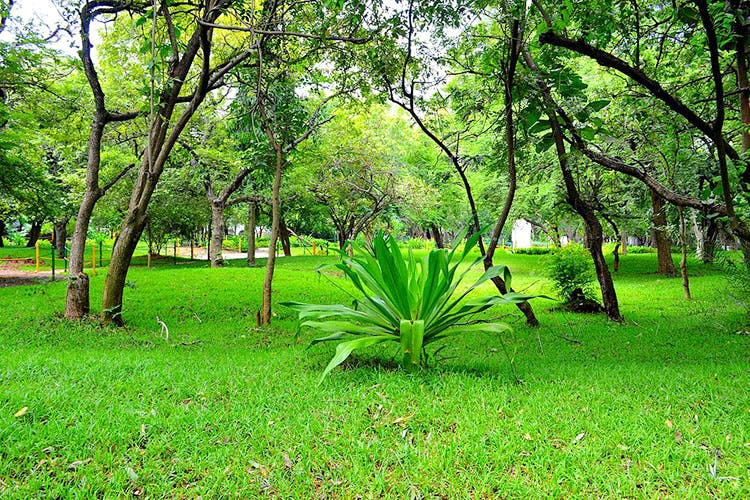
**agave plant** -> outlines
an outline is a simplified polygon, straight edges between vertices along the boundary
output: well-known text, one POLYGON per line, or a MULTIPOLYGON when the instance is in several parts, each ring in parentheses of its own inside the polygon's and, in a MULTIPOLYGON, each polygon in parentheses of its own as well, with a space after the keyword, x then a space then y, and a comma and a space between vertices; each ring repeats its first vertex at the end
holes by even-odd
POLYGON ((512 293, 482 297, 473 301, 464 300, 479 286, 494 277, 502 275, 510 288, 511 274, 506 266, 493 266, 469 287, 459 292, 459 287, 468 273, 483 260, 480 256, 459 273, 459 267, 477 244, 479 235, 470 236, 460 253, 458 243, 449 251, 445 249, 434 249, 418 260, 410 250, 405 257, 395 240, 379 233, 368 250, 351 243, 353 251, 351 258, 342 253, 343 260, 334 266, 340 269, 362 295, 354 298, 353 306, 308 304, 289 302, 283 304, 299 313, 299 326, 312 328, 327 335, 313 341, 311 345, 322 342, 339 341, 335 354, 324 371, 320 381, 334 368, 343 362, 355 350, 387 342, 400 343, 403 356, 402 366, 409 371, 420 368, 424 349, 430 344, 452 336, 475 332, 501 333, 510 330, 509 325, 472 320, 473 316, 497 304, 511 304, 525 301, 533 297, 512 293))

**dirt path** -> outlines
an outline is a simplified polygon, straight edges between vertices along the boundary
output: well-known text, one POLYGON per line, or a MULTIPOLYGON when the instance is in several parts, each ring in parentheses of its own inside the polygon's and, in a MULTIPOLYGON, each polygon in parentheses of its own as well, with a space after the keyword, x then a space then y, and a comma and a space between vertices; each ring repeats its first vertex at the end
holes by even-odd
MULTIPOLYGON (((247 252, 239 252, 235 250, 230 250, 224 249, 222 253, 224 259, 247 259, 247 252)), ((207 260, 207 251, 206 247, 194 247, 193 258, 196 260, 207 260)), ((255 253, 257 258, 268 258, 268 247, 263 248, 257 248, 255 253)), ((190 247, 183 246, 178 249, 178 256, 184 258, 190 256, 190 247)), ((283 253, 278 256, 283 258, 283 253)))
MULTIPOLYGON (((7 264, 0 266, 0 287, 5 287, 40 284, 51 281, 52 275, 51 271, 41 271, 37 272, 18 269, 18 265, 7 264)), ((229 250, 224 250, 223 255, 225 259, 244 259, 248 256, 246 252, 240 252, 229 250)), ((206 260, 206 247, 197 248, 197 246, 194 250, 194 260, 206 260)), ((190 247, 179 247, 178 254, 181 258, 190 257, 190 247)), ((258 248, 256 251, 256 258, 268 258, 268 248, 258 248)), ((67 274, 57 270, 55 277, 55 282, 66 278, 67 274)), ((283 257, 282 253, 279 257, 283 257)))
MULTIPOLYGON (((0 287, 5 287, 38 284, 51 281, 52 276, 51 271, 28 272, 16 269, 4 268, 0 268, 0 287)), ((61 272, 56 272, 55 279, 57 281, 64 279, 66 275, 61 272)))

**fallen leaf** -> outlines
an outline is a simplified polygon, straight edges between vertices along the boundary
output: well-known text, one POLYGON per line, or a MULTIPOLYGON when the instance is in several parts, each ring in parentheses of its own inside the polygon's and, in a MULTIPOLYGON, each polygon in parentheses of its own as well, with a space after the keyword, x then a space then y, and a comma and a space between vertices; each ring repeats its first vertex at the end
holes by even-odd
POLYGON ((623 451, 625 451, 629 450, 629 446, 622 444, 618 444, 618 448, 623 451))
POLYGON ((681 432, 678 430, 676 430, 675 433, 675 439, 678 444, 681 444, 683 440, 683 438, 681 432))
POLYGON ((131 467, 127 467, 126 470, 127 473, 130 479, 134 482, 135 482, 138 480, 138 476, 136 472, 131 467))
POLYGON ((68 469, 70 469, 74 470, 78 468, 80 466, 88 463, 92 461, 92 458, 87 458, 89 459, 75 461, 71 463, 68 465, 68 469))
POLYGON ((532 439, 531 435, 529 433, 525 433, 527 434, 524 434, 523 438, 528 441, 531 441, 532 439))
POLYGON ((28 410, 28 409, 27 405, 19 410, 14 414, 14 417, 20 417, 26 414, 28 410))
POLYGON ((288 454, 284 453, 283 456, 284 463, 284 467, 287 469, 291 469, 293 466, 293 464, 288 454))
POLYGON ((582 432, 576 436, 573 442, 573 444, 576 444, 584 438, 586 434, 584 433, 586 432, 582 432))
POLYGON ((671 420, 667 419, 665 422, 666 426, 671 429, 673 428, 673 424, 671 420))

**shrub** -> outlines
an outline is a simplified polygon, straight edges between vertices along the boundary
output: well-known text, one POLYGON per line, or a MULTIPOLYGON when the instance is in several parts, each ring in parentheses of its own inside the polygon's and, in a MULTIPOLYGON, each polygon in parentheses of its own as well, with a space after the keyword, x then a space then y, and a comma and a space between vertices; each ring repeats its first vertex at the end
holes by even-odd
POLYGON ((405 258, 394 238, 385 238, 382 233, 374 238, 370 252, 350 242, 355 256, 349 257, 342 251, 342 261, 334 266, 345 274, 362 296, 354 299, 353 308, 342 305, 321 305, 287 302, 283 304, 299 313, 300 327, 307 326, 326 335, 312 342, 340 341, 335 355, 324 371, 321 380, 334 368, 343 362, 353 350, 387 342, 400 343, 403 356, 403 367, 409 371, 421 367, 421 355, 427 345, 454 336, 477 331, 499 333, 509 330, 508 325, 473 320, 473 316, 497 304, 508 304, 521 302, 531 298, 516 293, 488 296, 469 302, 464 300, 478 286, 496 276, 503 275, 510 288, 510 273, 506 266, 495 266, 489 269, 471 286, 458 293, 457 289, 468 272, 483 261, 481 256, 458 274, 458 268, 478 242, 478 234, 470 238, 459 255, 456 247, 451 250, 433 249, 418 260, 410 250, 405 258))
POLYGON ((576 290, 581 290, 586 297, 592 295, 593 287, 596 277, 593 263, 588 252, 579 246, 570 245, 556 250, 550 254, 547 263, 547 273, 555 289, 563 300, 570 303, 576 296, 576 290))
POLYGON ((424 238, 420 238, 416 237, 417 238, 408 238, 405 242, 405 247, 409 249, 416 249, 420 250, 434 246, 429 240, 425 240, 424 238))
POLYGON ((725 272, 729 287, 728 291, 728 295, 740 305, 745 311, 747 319, 750 320, 750 271, 745 265, 739 252, 725 251, 719 251, 715 257, 715 264, 725 272))
POLYGON ((552 249, 547 247, 532 247, 530 248, 517 248, 512 251, 516 254, 537 255, 544 255, 552 253, 552 249))
POLYGON ((637 254, 656 253, 656 249, 651 247, 637 246, 628 246, 626 251, 630 254, 637 254))

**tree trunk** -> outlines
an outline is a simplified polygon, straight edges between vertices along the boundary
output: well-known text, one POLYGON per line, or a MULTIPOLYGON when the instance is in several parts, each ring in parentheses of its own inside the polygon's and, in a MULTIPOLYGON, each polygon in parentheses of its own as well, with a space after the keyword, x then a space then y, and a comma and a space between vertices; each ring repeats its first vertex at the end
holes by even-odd
POLYGON ((290 233, 283 219, 284 218, 280 218, 280 223, 279 238, 280 238, 283 251, 285 257, 292 257, 291 250, 290 233))
POLYGON ((558 161, 567 193, 567 201, 583 219, 587 246, 593 258, 600 287, 606 315, 612 321, 622 321, 615 289, 611 274, 604 258, 602 249, 603 239, 603 233, 601 224, 597 218, 593 209, 581 198, 568 162, 568 154, 566 150, 563 132, 557 114, 558 107, 546 83, 539 75, 539 70, 527 48, 524 48, 524 57, 528 66, 536 75, 536 83, 542 95, 545 105, 545 111, 549 119, 555 144, 558 161))
POLYGON ((716 248, 719 232, 719 227, 715 220, 707 218, 705 227, 703 231, 702 250, 703 250, 702 257, 702 262, 705 264, 710 264, 714 262, 716 248))
POLYGON ((561 236, 559 228, 556 224, 551 224, 552 242, 553 246, 556 248, 561 248, 562 246, 561 236))
POLYGON ((614 248, 612 253, 614 258, 613 265, 613 269, 615 274, 618 274, 620 265, 619 252, 620 242, 616 241, 615 244, 614 248))
POLYGON ((691 294, 689 286, 689 281, 687 267, 687 233, 683 207, 677 207, 679 217, 680 229, 680 237, 681 255, 680 268, 684 293, 687 300, 691 300, 691 294))
POLYGON ((65 248, 67 237, 67 225, 69 220, 70 219, 66 217, 55 222, 54 229, 54 241, 57 254, 59 258, 66 258, 66 253, 65 248))
POLYGON ((0 220, 0 248, 5 246, 3 238, 5 234, 6 228, 4 220, 0 220))
POLYGON ((342 228, 337 228, 337 236, 340 250, 344 250, 348 237, 346 230, 342 228))
POLYGON ((90 302, 89 297, 89 276, 81 272, 76 274, 69 273, 66 303, 65 310, 65 317, 68 319, 80 319, 89 313, 90 302))
MULTIPOLYGON (((483 262, 485 270, 492 267, 495 252, 513 203, 517 186, 517 179, 515 157, 515 129, 513 111, 513 94, 514 80, 517 63, 520 53, 521 34, 519 21, 515 18, 511 24, 511 34, 512 46, 503 77, 505 104, 505 111, 504 115, 506 132, 507 156, 509 171, 509 186, 501 214, 495 226, 486 250, 486 252, 479 238, 479 249, 484 258, 483 262)), ((532 326, 538 326, 539 322, 530 303, 526 301, 516 305, 525 316, 527 325, 532 326)), ((501 294, 508 293, 508 287, 504 280, 498 276, 492 279, 493 283, 501 294)), ((471 192, 467 188, 467 194, 472 201, 472 207, 475 226, 479 231, 479 220, 471 196, 471 192)), ((514 291, 511 287, 510 291, 514 291)))
POLYGON ((212 236, 210 242, 211 267, 214 268, 222 267, 224 265, 223 252, 223 241, 226 230, 224 216, 225 205, 217 201, 211 201, 212 217, 212 236))
POLYGON ((256 255, 255 257, 256 249, 256 237, 257 209, 255 201, 251 201, 248 205, 248 223, 246 231, 246 235, 248 239, 247 265, 253 268, 256 264, 256 255))
POLYGON ((33 248, 36 244, 39 238, 41 233, 42 223, 44 221, 36 221, 36 220, 32 222, 31 227, 27 235, 27 239, 26 248, 33 248))
POLYGON ((441 231, 436 224, 431 224, 430 231, 435 242, 436 247, 441 249, 445 247, 444 242, 441 231))
POLYGON ((593 259, 600 288, 604 307, 607 316, 610 320, 617 321, 621 321, 622 317, 619 311, 619 306, 611 274, 605 260, 602 249, 603 241, 603 237, 602 226, 592 211, 588 211, 584 209, 580 213, 584 220, 584 225, 586 237, 588 244, 588 249, 593 259))
POLYGON ((695 211, 691 211, 691 215, 692 227, 694 235, 696 242, 696 249, 695 254, 697 259, 703 259, 704 251, 704 232, 698 223, 695 211))
POLYGON ((265 276, 263 287, 261 318, 261 325, 266 325, 270 324, 272 313, 272 285, 275 268, 276 254, 275 250, 279 235, 280 221, 280 186, 282 177, 283 163, 283 154, 281 149, 281 145, 276 145, 276 156, 275 175, 272 190, 272 219, 271 230, 265 276))
POLYGON ((621 239, 621 253, 623 256, 627 255, 628 240, 628 236, 627 231, 623 229, 621 232, 620 241, 621 239))
POLYGON ((145 226, 146 218, 139 210, 133 212, 129 211, 114 246, 105 283, 102 301, 102 312, 104 324, 114 324, 120 326, 124 324, 122 316, 122 308, 124 289, 130 262, 143 230, 145 226))
POLYGON ((671 254, 671 247, 667 227, 667 220, 664 200, 654 189, 650 190, 653 212, 652 216, 654 240, 657 251, 658 265, 657 273, 672 277, 676 275, 676 271, 671 254))
POLYGON ((68 282, 66 297, 65 318, 73 320, 80 319, 90 311, 89 280, 83 271, 86 241, 90 220, 98 195, 88 186, 89 180, 87 176, 87 188, 79 209, 71 241, 68 265, 68 275, 72 278, 68 282))

